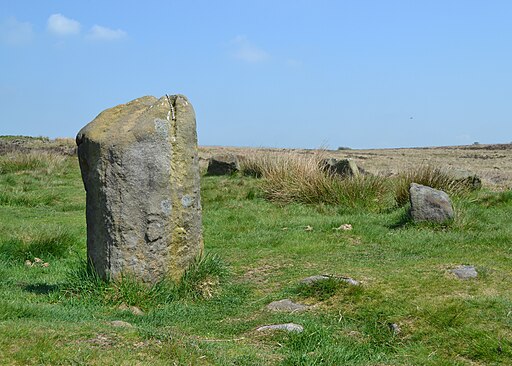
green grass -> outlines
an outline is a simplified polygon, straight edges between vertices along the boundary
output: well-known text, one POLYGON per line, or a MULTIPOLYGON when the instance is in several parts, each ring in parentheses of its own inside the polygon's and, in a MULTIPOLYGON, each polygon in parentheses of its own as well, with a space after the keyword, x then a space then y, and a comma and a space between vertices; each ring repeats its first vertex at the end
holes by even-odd
POLYGON ((261 179, 239 176, 202 178, 203 223, 206 255, 195 263, 180 284, 164 282, 148 287, 128 277, 109 283, 97 278, 85 263, 85 197, 77 162, 68 157, 49 175, 46 167, 8 169, 0 174, 0 192, 11 198, 0 201, 0 365, 98 364, 127 365, 501 365, 512 364, 512 227, 510 223, 512 196, 510 192, 472 192, 455 198, 456 219, 448 225, 415 225, 403 219, 408 207, 395 207, 387 202, 374 206, 319 203, 274 203, 266 199, 261 179), (362 282, 360 287, 329 281, 311 286, 300 285, 301 279, 317 273, 351 277, 362 282), (310 305, 311 309, 300 313, 276 313, 266 310, 267 303, 285 298, 310 305), (258 326, 291 321, 303 325, 304 332, 297 334, 262 334, 255 331, 258 326), (448 271, 459 264, 475 265, 479 273, 478 279, 460 281, 448 271), (123 305, 140 307, 145 315, 137 316, 119 307, 123 305), (24 265, 35 257, 49 263, 48 267, 24 265), (112 327, 112 320, 123 320, 132 324, 132 328, 112 327), (334 230, 344 223, 351 223, 351 231, 334 230), (389 324, 398 324, 401 332, 393 332, 389 324))

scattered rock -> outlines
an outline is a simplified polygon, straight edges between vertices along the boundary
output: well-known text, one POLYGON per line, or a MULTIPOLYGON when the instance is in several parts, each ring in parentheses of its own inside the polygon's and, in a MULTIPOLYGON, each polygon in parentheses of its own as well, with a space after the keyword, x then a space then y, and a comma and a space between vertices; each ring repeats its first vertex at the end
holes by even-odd
POLYGON ((88 343, 94 346, 104 347, 108 347, 114 345, 115 341, 112 339, 102 334, 98 334, 95 338, 93 338, 81 341, 82 340, 78 340, 77 343, 81 343, 83 342, 88 343))
POLYGON ((129 309, 132 314, 136 316, 143 316, 144 314, 144 312, 139 308, 135 306, 131 306, 129 309))
POLYGON ((127 322, 119 320, 114 320, 116 321, 111 321, 110 323, 113 327, 117 327, 132 328, 133 326, 133 325, 127 322))
POLYGON ((466 265, 462 265, 455 268, 450 271, 452 273, 460 279, 464 279, 462 280, 468 279, 475 278, 478 276, 478 272, 474 266, 466 265))
POLYGON ((343 231, 347 231, 352 230, 352 225, 350 224, 342 224, 342 225, 336 228, 333 228, 333 230, 337 230, 338 231, 342 230, 343 231))
POLYGON ((134 315, 137 316, 143 316, 144 314, 144 313, 141 309, 136 306, 127 306, 127 305, 123 303, 118 308, 119 310, 124 311, 128 311, 134 315))
POLYGON ((450 173, 455 177, 457 183, 458 183, 467 187, 472 190, 478 190, 482 187, 482 183, 481 178, 474 174, 468 171, 462 170, 455 170, 450 173))
POLYGON ((257 328, 257 331, 264 331, 283 330, 289 332, 295 332, 299 333, 303 331, 303 327, 300 325, 293 323, 287 323, 285 324, 280 324, 270 325, 264 326, 257 328))
POLYGON ((341 276, 325 275, 314 275, 305 278, 300 281, 300 283, 305 284, 313 284, 317 282, 326 280, 330 279, 334 279, 341 282, 345 282, 351 285, 357 286, 360 285, 360 282, 352 278, 348 277, 341 276))
POLYGON ((30 267, 35 267, 33 266, 42 267, 49 267, 50 264, 47 262, 45 262, 41 259, 36 257, 35 259, 34 257, 34 261, 26 260, 25 262, 25 266, 30 267))
POLYGON ((331 277, 327 275, 314 275, 305 278, 300 281, 300 283, 305 284, 312 284, 316 282, 330 279, 331 277))
POLYGON ((203 250, 200 196, 200 185, 195 114, 192 105, 184 95, 156 97, 148 96, 105 110, 79 132, 76 139, 81 173, 86 192, 87 253, 97 273, 103 278, 117 279, 123 273, 129 273, 142 282, 154 283, 169 275, 176 281, 203 250))
POLYGON ((388 323, 388 326, 389 328, 395 335, 401 333, 401 329, 398 324, 394 323, 388 323))
POLYGON ((281 300, 272 302, 267 305, 267 309, 273 311, 294 312, 298 312, 306 310, 308 307, 305 305, 300 304, 292 302, 290 299, 285 299, 281 300))
POLYGON ((222 175, 230 175, 240 170, 240 166, 238 158, 232 154, 228 154, 224 155, 217 155, 210 158, 208 163, 207 174, 215 176, 222 175))
POLYGON ((415 183, 411 183, 409 191, 410 191, 410 202, 411 206, 409 214, 414 221, 423 221, 441 223, 453 219, 454 213, 451 201, 449 197, 445 192, 421 185, 415 183))
POLYGON ((343 159, 339 160, 334 158, 330 158, 328 159, 323 159, 320 163, 321 168, 325 171, 331 174, 337 175, 344 178, 346 177, 359 176, 362 172, 364 175, 364 170, 360 169, 355 162, 351 159, 343 159))

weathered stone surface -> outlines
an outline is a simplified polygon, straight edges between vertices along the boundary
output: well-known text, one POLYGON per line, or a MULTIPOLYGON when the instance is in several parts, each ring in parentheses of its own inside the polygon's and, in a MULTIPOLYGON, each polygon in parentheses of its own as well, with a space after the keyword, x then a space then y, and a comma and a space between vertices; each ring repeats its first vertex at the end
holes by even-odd
POLYGON ((478 190, 482 187, 482 183, 481 178, 474 174, 468 171, 464 170, 456 169, 458 170, 453 170, 451 173, 454 177, 457 183, 467 187, 472 190, 478 190))
POLYGON ((339 276, 325 275, 314 275, 305 278, 300 281, 300 283, 309 285, 317 282, 326 280, 331 279, 342 282, 345 282, 351 285, 355 286, 359 286, 360 282, 352 278, 348 277, 339 276))
POLYGON ((267 309, 271 310, 272 311, 293 312, 298 312, 306 310, 308 307, 305 305, 295 303, 289 299, 285 299, 281 300, 272 302, 267 305, 267 309))
POLYGON ((411 183, 409 191, 410 191, 410 200, 411 206, 409 214, 414 221, 425 221, 441 223, 453 219, 454 213, 451 201, 449 197, 445 192, 421 185, 415 183, 411 183))
POLYGON ((202 250, 200 190, 195 114, 192 106, 185 96, 178 95, 157 99, 151 96, 143 97, 104 111, 77 134, 78 154, 82 177, 87 194, 87 254, 97 272, 104 278, 116 278, 123 273, 128 273, 145 282, 154 282, 168 275, 175 279, 179 278, 188 265, 202 250))
POLYGON ((303 327, 300 325, 293 323, 287 323, 285 324, 280 324, 270 325, 264 326, 257 328, 257 331, 265 331, 282 330, 290 332, 297 332, 299 333, 303 331, 303 327))
POLYGON ((457 278, 465 280, 466 279, 476 278, 478 276, 478 272, 477 272, 475 267, 473 266, 465 265, 461 265, 451 270, 451 271, 457 278))
POLYGON ((365 171, 360 169, 355 162, 351 159, 343 159, 339 160, 334 158, 330 158, 328 159, 323 159, 320 164, 321 168, 325 171, 331 174, 337 175, 344 178, 347 177, 358 176, 365 171))
POLYGON ((239 160, 236 155, 230 154, 224 155, 217 155, 210 158, 208 163, 207 174, 210 175, 230 175, 240 170, 239 160))

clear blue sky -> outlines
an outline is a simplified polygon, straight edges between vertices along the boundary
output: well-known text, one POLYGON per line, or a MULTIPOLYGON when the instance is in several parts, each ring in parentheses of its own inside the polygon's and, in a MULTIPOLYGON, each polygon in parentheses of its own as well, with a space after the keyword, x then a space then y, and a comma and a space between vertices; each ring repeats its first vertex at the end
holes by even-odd
POLYGON ((508 142, 512 141, 512 1, 406 1, 369 0, 337 1, 266 0, 254 1, 128 1, 0 0, 0 134, 19 134, 74 138, 78 130, 104 109, 145 95, 186 94, 196 109, 199 141, 203 145, 295 147, 309 148, 346 146, 354 148, 425 146, 508 142))

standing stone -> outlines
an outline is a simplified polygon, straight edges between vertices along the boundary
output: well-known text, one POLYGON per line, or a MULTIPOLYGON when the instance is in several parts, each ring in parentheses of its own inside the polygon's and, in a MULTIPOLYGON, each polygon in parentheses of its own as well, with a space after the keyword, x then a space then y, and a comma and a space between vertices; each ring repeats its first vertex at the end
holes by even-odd
POLYGON ((415 183, 411 183, 409 191, 410 191, 410 205, 411 203, 410 214, 411 218, 415 221, 426 221, 440 223, 453 219, 454 213, 451 201, 449 197, 445 192, 421 185, 415 183))
POLYGON ((157 98, 148 96, 105 110, 77 134, 78 154, 82 177, 87 194, 86 202, 87 236, 87 255, 98 274, 104 278, 117 279, 123 272, 145 282, 153 283, 167 276, 177 280, 203 248, 201 224, 200 185, 195 114, 192 106, 184 95, 157 98))

